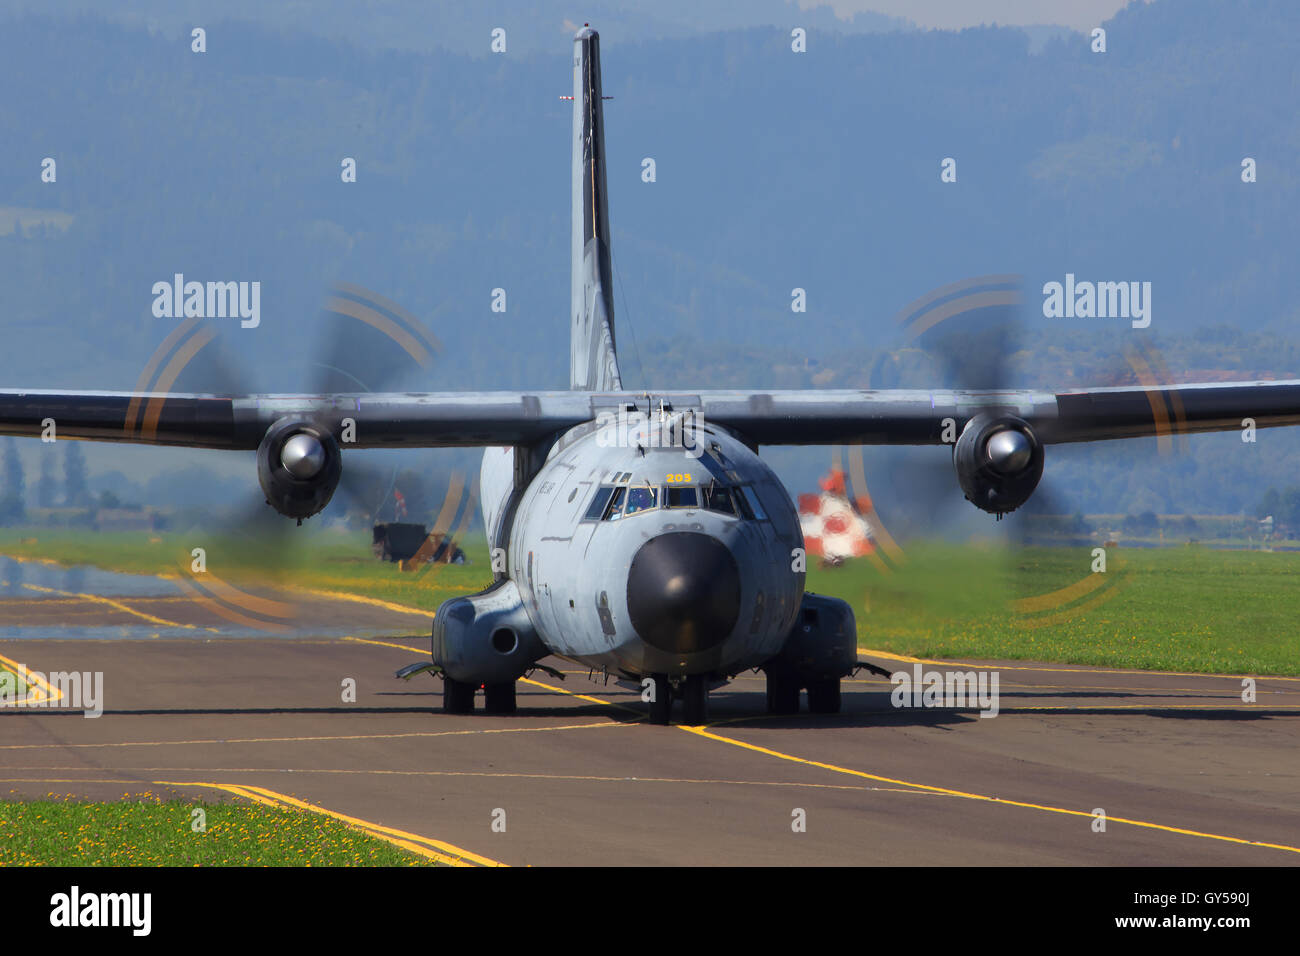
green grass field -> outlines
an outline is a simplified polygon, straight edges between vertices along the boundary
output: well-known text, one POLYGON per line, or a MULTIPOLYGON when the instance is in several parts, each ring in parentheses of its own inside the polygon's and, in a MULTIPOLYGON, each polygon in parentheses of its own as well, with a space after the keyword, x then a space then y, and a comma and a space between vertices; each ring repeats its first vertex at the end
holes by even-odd
POLYGON ((856 611, 860 646, 928 658, 1022 659, 1135 668, 1205 672, 1300 674, 1300 554, 1212 550, 1196 547, 1157 549, 1108 549, 1105 573, 1092 573, 1092 548, 1033 548, 1018 552, 934 544, 908 547, 904 561, 892 572, 882 572, 864 560, 837 568, 809 568, 808 589, 848 599, 856 611))
POLYGON ((80 802, 68 800, 0 801, 0 866, 424 866, 431 861, 322 815, 305 811, 227 803, 165 801, 146 798, 111 802, 80 802), (204 812, 206 830, 196 833, 192 827, 196 807, 204 812))
MULTIPOLYGON (((892 570, 862 559, 839 568, 809 567, 807 589, 844 598, 855 608, 861 647, 921 657, 1032 660, 1202 672, 1300 674, 1300 638, 1296 627, 1300 597, 1300 553, 1214 550, 1193 545, 1160 549, 1109 548, 1105 573, 1092 573, 1092 547, 1043 547, 1018 551, 934 543, 908 545, 902 562, 888 562, 892 570)), ((471 564, 430 566, 412 574, 371 556, 368 535, 310 531, 280 567, 256 544, 189 535, 0 529, 0 554, 139 573, 177 573, 194 546, 206 547, 209 571, 237 581, 276 575, 298 587, 351 592, 433 611, 448 597, 478 590, 491 579, 485 541, 476 538, 463 543, 471 564)))

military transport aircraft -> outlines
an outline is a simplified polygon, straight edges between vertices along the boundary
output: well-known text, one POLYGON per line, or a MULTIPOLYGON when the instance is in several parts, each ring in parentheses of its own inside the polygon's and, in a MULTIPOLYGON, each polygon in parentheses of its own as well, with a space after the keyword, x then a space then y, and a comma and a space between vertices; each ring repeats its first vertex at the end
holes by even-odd
POLYGON ((585 27, 574 38, 572 165, 571 369, 568 391, 219 395, 0 391, 0 434, 35 437, 52 418, 59 437, 256 451, 259 482, 269 504, 288 519, 307 519, 328 505, 349 457, 367 448, 481 446, 482 505, 496 579, 485 591, 442 603, 433 621, 432 664, 443 680, 443 707, 451 713, 471 712, 480 686, 488 713, 513 711, 516 681, 551 654, 646 686, 653 721, 668 723, 674 698, 681 699, 686 722, 704 721, 709 690, 749 668, 765 671, 769 712, 797 713, 804 688, 813 712, 838 712, 841 680, 857 665, 855 616, 846 602, 805 593, 800 522, 790 496, 757 452, 762 445, 949 445, 959 488, 976 507, 999 517, 1027 502, 1042 476, 1045 446, 1056 443, 1220 430, 1300 424, 1300 381, 1105 388, 1072 391, 937 389, 626 392, 621 385, 615 335, 598 34, 585 27))

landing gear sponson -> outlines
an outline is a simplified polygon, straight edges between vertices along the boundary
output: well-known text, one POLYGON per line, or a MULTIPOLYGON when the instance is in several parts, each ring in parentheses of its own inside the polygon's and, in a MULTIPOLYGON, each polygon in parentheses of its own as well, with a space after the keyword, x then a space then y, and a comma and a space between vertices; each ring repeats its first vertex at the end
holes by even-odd
POLYGON ((807 689, 809 712, 816 714, 834 714, 841 710, 841 679, 853 672, 857 664, 857 643, 856 622, 851 608, 845 601, 805 592, 796 622, 781 652, 761 666, 766 675, 766 709, 769 714, 787 715, 799 713, 801 691, 807 689))
MULTIPOLYGON (((512 582, 502 580, 476 595, 446 601, 436 614, 433 630, 433 665, 443 676, 443 711, 452 714, 472 714, 478 689, 484 690, 484 713, 508 714, 516 712, 516 679, 534 666, 547 651, 528 624, 512 582), (476 682, 452 677, 445 662, 456 660, 462 673, 492 675, 476 682)), ((801 694, 806 688, 810 713, 836 714, 841 708, 840 680, 853 672, 857 663, 856 625, 851 607, 839 599, 805 593, 794 625, 780 653, 760 665, 767 678, 767 713, 798 714, 801 694)), ((674 700, 682 700, 681 721, 689 725, 701 725, 708 721, 708 697, 714 675, 690 675, 675 682, 665 674, 651 675, 650 723, 669 724, 674 700)))

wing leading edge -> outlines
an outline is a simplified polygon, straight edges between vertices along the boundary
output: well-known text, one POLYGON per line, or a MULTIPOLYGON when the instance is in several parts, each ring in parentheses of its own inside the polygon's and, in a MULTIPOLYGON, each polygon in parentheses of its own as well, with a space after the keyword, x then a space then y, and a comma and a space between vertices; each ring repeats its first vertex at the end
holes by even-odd
POLYGON ((457 447, 533 445, 605 414, 696 411, 703 423, 728 428, 755 445, 898 444, 944 444, 954 422, 959 431, 976 413, 997 409, 1023 418, 1046 444, 1218 431, 1300 425, 1300 380, 1272 382, 1187 384, 1152 388, 1106 388, 1057 392, 1034 390, 713 390, 653 393, 571 391, 387 393, 321 396, 287 395, 216 396, 191 394, 141 394, 125 392, 0 391, 0 435, 65 438, 225 449, 255 449, 271 424, 286 418, 323 424, 340 437, 350 422, 354 433, 348 447, 457 447))

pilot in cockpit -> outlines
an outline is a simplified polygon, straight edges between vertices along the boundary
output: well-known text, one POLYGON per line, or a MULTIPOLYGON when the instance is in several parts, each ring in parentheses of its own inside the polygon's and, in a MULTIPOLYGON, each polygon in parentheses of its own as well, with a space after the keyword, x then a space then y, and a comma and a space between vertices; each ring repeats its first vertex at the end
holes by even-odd
POLYGON ((654 509, 657 504, 656 489, 649 486, 635 486, 628 489, 627 503, 625 510, 625 515, 631 515, 643 510, 654 509))

